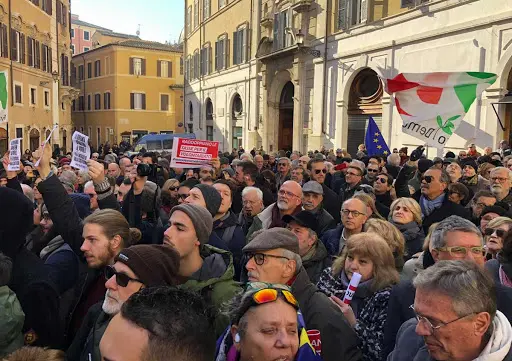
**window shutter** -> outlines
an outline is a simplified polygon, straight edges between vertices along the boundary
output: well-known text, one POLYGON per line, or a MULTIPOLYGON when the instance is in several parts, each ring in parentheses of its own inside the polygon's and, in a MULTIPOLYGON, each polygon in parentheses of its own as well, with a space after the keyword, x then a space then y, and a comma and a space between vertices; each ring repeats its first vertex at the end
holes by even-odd
POLYGON ((62 5, 62 22, 64 27, 67 26, 67 7, 64 5, 62 5))
POLYGON ((11 30, 11 59, 15 61, 19 60, 17 58, 18 53, 17 50, 17 31, 13 30, 11 30))
POLYGON ((171 78, 172 78, 172 62, 168 61, 167 66, 168 64, 168 77, 171 78))
POLYGON ((142 109, 144 109, 145 111, 146 107, 146 94, 141 94, 142 102, 142 109))
POLYGON ((130 93, 130 109, 134 109, 135 108, 134 99, 134 95, 135 95, 134 93, 130 93))
POLYGON ((360 9, 361 13, 361 24, 365 24, 367 22, 368 16, 368 0, 361 0, 361 5, 360 9))
POLYGON ((47 47, 48 46, 44 45, 42 47, 42 63, 43 67, 42 69, 43 71, 47 71, 47 58, 46 60, 47 52, 47 47))
POLYGON ((157 77, 161 77, 162 76, 161 73, 161 61, 159 60, 157 60, 157 77))
POLYGON ((338 30, 346 30, 347 28, 347 4, 348 6, 347 0, 338 0, 338 30))
POLYGON ((129 72, 132 76, 134 73, 134 60, 133 58, 129 58, 129 72))
POLYGON ((21 33, 20 34, 20 52, 21 58, 20 62, 23 64, 25 64, 25 35, 21 33))
POLYGON ((48 72, 52 73, 53 69, 52 52, 52 48, 50 47, 48 47, 48 60, 49 64, 48 65, 48 72))
POLYGON ((40 43, 39 41, 35 41, 35 55, 36 53, 35 60, 35 67, 38 69, 42 68, 41 67, 41 54, 40 43))
POLYGON ((226 69, 229 67, 230 51, 230 43, 231 41, 226 37, 224 40, 225 52, 224 61, 225 61, 224 65, 224 69, 226 69))
POLYGON ((401 0, 401 8, 403 8, 410 7, 414 5, 414 0, 401 0))
POLYGON ((7 26, 4 24, 2 24, 2 56, 6 58, 8 58, 8 35, 7 26))
POLYGON ((33 43, 33 39, 29 37, 27 38, 28 48, 28 64, 29 66, 33 66, 34 64, 33 43))
POLYGON ((107 94, 109 93, 104 93, 104 109, 108 109, 107 104, 107 94))
POLYGON ((215 62, 214 67, 215 65, 215 70, 218 71, 219 69, 218 65, 219 63, 219 59, 218 61, 219 55, 219 49, 218 44, 219 46, 219 41, 216 41, 215 44, 215 62))
POLYGON ((243 63, 247 62, 248 56, 247 52, 248 46, 248 28, 244 28, 242 31, 242 35, 241 37, 242 39, 241 44, 242 42, 241 62, 243 63))
POLYGON ((146 74, 146 59, 141 59, 141 75, 145 76, 146 74))
POLYGON ((279 22, 280 18, 280 14, 274 14, 274 19, 273 38, 273 48, 274 50, 278 50, 279 48, 279 30, 280 26, 279 22))
POLYGON ((211 44, 208 48, 208 65, 207 63, 208 70, 209 75, 212 71, 212 49, 211 44))
POLYGON ((61 9, 61 4, 58 0, 56 3, 56 18, 58 23, 61 23, 62 14, 61 9))
POLYGON ((233 63, 234 65, 239 63, 238 60, 238 31, 234 31, 236 32, 233 32, 233 63))

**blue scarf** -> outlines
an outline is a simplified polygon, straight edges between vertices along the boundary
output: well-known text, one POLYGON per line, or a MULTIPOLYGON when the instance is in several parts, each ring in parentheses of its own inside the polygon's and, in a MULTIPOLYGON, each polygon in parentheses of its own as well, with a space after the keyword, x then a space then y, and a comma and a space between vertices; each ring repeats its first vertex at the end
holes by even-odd
POLYGON ((443 193, 441 195, 436 198, 432 200, 427 199, 427 198, 422 195, 420 198, 420 205, 423 219, 427 217, 431 214, 432 214, 434 210, 440 208, 444 201, 446 195, 447 194, 443 193))

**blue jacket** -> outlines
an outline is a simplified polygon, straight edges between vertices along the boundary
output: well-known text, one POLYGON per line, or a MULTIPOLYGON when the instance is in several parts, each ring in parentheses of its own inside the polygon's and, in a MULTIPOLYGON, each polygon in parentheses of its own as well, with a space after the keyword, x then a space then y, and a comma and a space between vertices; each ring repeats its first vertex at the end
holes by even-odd
POLYGON ((341 251, 339 244, 343 229, 343 225, 340 224, 334 229, 329 230, 325 232, 321 238, 322 242, 325 246, 329 255, 335 257, 339 255, 341 251))

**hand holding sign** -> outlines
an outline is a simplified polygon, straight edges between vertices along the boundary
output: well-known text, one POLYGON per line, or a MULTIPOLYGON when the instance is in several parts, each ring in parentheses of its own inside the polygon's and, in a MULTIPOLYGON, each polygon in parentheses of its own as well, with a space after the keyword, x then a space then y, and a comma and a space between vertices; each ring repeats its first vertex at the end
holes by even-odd
POLYGON ((104 166, 95 160, 89 159, 87 162, 88 169, 88 173, 92 180, 94 184, 99 184, 103 182, 105 178, 104 171, 104 166))
POLYGON ((20 162, 21 158, 21 148, 20 150, 21 142, 21 138, 15 138, 17 139, 12 139, 10 142, 10 147, 8 155, 9 163, 6 169, 8 171, 19 171, 21 168, 20 162))
POLYGON ((36 169, 40 172, 40 176, 43 180, 48 177, 49 174, 51 170, 50 163, 52 152, 51 147, 49 143, 46 143, 44 147, 45 148, 39 149, 33 154, 40 157, 36 163, 36 169))
MULTIPOLYGON (((7 152, 2 159, 2 163, 4 168, 6 171, 7 179, 12 179, 16 177, 19 171, 14 171, 9 170, 9 168, 11 164, 9 154, 9 152, 7 152)), ((18 168, 18 170, 20 169, 21 165, 19 165, 18 168)))

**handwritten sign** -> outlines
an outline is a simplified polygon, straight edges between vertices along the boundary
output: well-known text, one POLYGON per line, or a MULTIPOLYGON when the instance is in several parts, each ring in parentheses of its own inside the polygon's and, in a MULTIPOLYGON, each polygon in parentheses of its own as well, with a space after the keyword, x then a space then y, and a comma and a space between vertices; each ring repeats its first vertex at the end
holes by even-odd
POLYGON ((72 137, 73 147, 71 166, 78 169, 87 170, 87 162, 90 158, 90 148, 88 144, 89 137, 79 132, 75 131, 72 137))
POLYGON ((193 139, 178 138, 174 137, 173 142, 172 157, 170 167, 187 168, 198 168, 206 165, 210 165, 212 159, 218 157, 219 142, 193 139))
POLYGON ((21 138, 11 139, 10 143, 9 158, 8 171, 16 171, 20 170, 21 148, 21 138))

